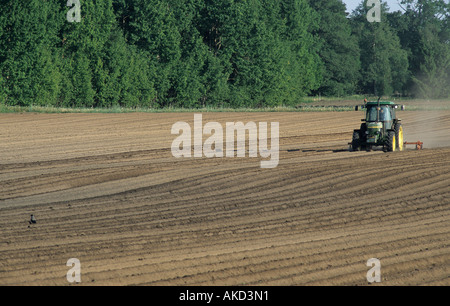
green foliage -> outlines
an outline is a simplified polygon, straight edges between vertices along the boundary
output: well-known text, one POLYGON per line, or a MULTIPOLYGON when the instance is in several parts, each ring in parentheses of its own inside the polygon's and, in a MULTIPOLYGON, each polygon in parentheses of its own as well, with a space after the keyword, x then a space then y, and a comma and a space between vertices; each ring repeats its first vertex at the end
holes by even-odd
POLYGON ((342 96, 356 93, 381 95, 395 92, 432 98, 450 97, 449 5, 444 0, 403 0, 404 13, 389 13, 384 6, 382 23, 369 23, 366 19, 367 9, 363 3, 351 17, 345 16, 345 6, 341 0, 101 0, 81 1, 81 22, 67 22, 67 1, 55 0, 26 0, 22 1, 0 1, 0 104, 17 107, 138 108, 259 108, 295 105, 307 95, 342 96))
POLYGON ((421 47, 423 58, 419 66, 419 72, 414 76, 413 80, 416 85, 415 90, 418 96, 426 98, 445 98, 450 97, 450 48, 449 44, 442 43, 439 39, 437 34, 431 29, 423 29, 421 37, 421 47))
POLYGON ((251 107, 272 106, 284 104, 294 104, 300 97, 309 93, 318 86, 320 61, 314 45, 315 40, 311 32, 317 17, 305 1, 301 0, 269 1, 206 1, 206 6, 202 14, 204 16, 201 31, 205 41, 218 63, 223 65, 223 74, 219 74, 219 81, 221 92, 230 92, 224 103, 234 107, 251 107), (228 78, 227 83, 223 83, 224 77, 228 78))
POLYGON ((404 48, 409 51, 409 55, 410 69, 412 76, 410 83, 410 89, 411 93, 419 97, 428 98, 445 98, 450 97, 450 48, 449 44, 450 40, 450 28, 449 24, 450 16, 450 2, 441 0, 428 1, 408 0, 402 0, 401 3, 405 9, 405 13, 397 17, 398 33, 404 48))
POLYGON ((5 86, 5 82, 1 74, 0 77, 0 105, 4 105, 7 95, 6 96, 5 86))
POLYGON ((405 85, 408 79, 408 63, 407 52, 401 46, 399 38, 387 21, 387 6, 382 7, 382 22, 367 22, 368 7, 361 5, 357 10, 352 20, 355 34, 358 37, 361 57, 361 73, 360 86, 363 92, 373 94, 380 97, 384 95, 390 95, 396 92, 402 93, 405 85))
POLYGON ((7 103, 14 105, 30 105, 34 103, 42 104, 42 100, 37 94, 42 94, 47 98, 55 98, 58 94, 59 73, 53 54, 54 37, 57 31, 57 24, 55 18, 54 1, 43 2, 36 0, 16 1, 2 2, 0 22, 0 65, 4 83, 3 90, 7 103))
POLYGON ((360 65, 360 49, 358 45, 358 38, 352 32, 350 21, 346 18, 345 7, 344 3, 340 0, 316 0, 311 2, 311 6, 320 14, 320 27, 314 32, 320 39, 320 45, 319 54, 324 63, 323 78, 320 88, 315 92, 327 96, 343 96, 351 94, 356 91, 359 78, 360 65))

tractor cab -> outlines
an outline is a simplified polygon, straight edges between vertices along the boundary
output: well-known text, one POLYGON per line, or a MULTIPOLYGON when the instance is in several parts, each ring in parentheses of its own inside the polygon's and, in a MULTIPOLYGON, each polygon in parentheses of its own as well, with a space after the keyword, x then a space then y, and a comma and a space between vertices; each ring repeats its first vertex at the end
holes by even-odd
POLYGON ((387 102, 390 104, 382 103, 376 103, 370 102, 365 105, 366 111, 366 116, 365 120, 368 128, 374 128, 381 129, 383 134, 388 130, 392 129, 393 122, 396 117, 395 109, 398 107, 391 102, 387 102))
POLYGON ((393 108, 387 105, 369 105, 365 107, 367 108, 366 115, 366 122, 387 122, 392 121, 395 116, 395 108, 393 108))

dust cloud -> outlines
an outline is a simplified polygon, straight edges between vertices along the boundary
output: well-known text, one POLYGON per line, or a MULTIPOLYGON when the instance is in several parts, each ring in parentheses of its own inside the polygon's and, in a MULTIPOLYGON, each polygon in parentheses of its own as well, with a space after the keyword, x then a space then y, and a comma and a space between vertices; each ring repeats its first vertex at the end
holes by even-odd
MULTIPOLYGON (((404 141, 411 142, 415 142, 420 141, 424 143, 424 148, 433 148, 450 147, 450 131, 448 127, 450 122, 450 117, 447 112, 438 110, 429 110, 425 111, 408 111, 400 113, 399 116, 402 120, 404 128, 404 141)), ((425 103, 424 109, 427 105, 425 103)))

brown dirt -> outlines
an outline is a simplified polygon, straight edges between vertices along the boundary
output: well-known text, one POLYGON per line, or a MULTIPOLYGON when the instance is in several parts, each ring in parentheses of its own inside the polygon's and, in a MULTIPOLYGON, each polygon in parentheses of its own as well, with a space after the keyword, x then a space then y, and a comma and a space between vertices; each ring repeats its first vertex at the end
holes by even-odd
POLYGON ((0 114, 0 285, 68 285, 66 261, 77 257, 81 263, 81 285, 367 285, 367 259, 378 258, 381 262, 381 285, 450 285, 450 111, 435 112, 405 112, 401 114, 407 141, 425 141, 425 150, 387 153, 381 151, 363 152, 346 152, 354 128, 358 128, 361 112, 324 113, 204 113, 202 122, 217 121, 223 124, 230 121, 280 122, 280 162, 276 169, 260 169, 260 158, 205 158, 175 159, 169 150, 172 142, 171 127, 177 121, 193 122, 193 114, 0 114), (30 213, 36 216, 37 224, 28 225, 30 213))

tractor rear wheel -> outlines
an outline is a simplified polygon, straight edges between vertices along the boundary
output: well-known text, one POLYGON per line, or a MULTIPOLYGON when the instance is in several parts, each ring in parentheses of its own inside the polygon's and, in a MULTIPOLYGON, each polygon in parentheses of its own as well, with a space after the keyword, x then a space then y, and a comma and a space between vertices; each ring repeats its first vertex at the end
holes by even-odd
POLYGON ((386 147, 387 152, 392 152, 396 151, 397 146, 396 135, 395 131, 388 131, 388 133, 385 147, 386 147))
POLYGON ((397 148, 399 151, 403 151, 404 147, 403 136, 403 128, 401 123, 396 123, 394 128, 397 142, 397 148))
POLYGON ((360 150, 368 150, 368 148, 366 144, 367 142, 367 134, 366 136, 367 130, 367 125, 366 123, 362 123, 359 132, 358 130, 359 134, 360 150))
POLYGON ((360 137, 359 131, 355 130, 353 133, 351 148, 352 148, 352 151, 359 151, 361 150, 361 146, 360 137))

